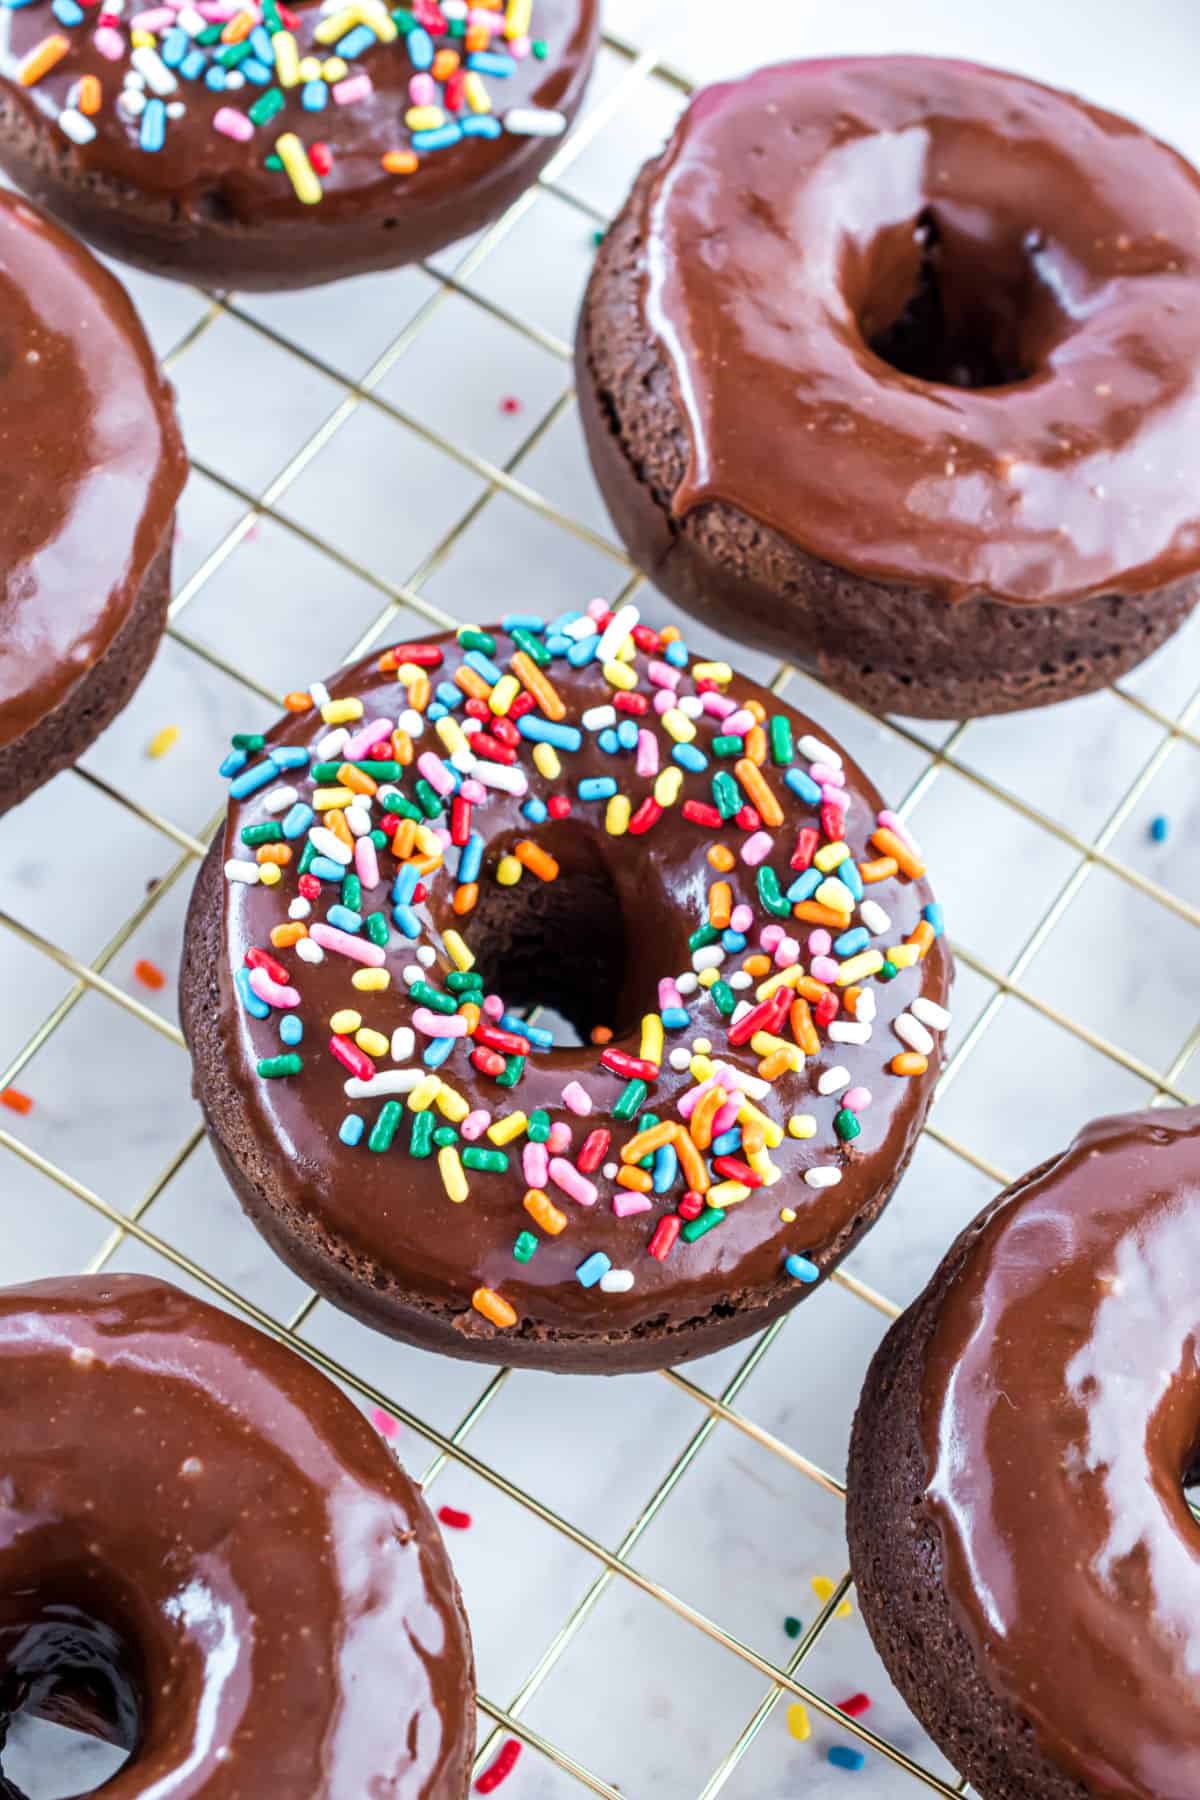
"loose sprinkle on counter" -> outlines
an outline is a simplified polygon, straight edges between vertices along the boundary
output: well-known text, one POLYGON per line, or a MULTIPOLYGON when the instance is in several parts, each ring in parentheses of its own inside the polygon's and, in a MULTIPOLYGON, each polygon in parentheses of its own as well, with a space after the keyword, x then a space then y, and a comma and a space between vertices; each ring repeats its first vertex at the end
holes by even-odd
POLYGON ((787 1707, 787 1727, 792 1738, 799 1742, 807 1742, 811 1736, 811 1724, 806 1707, 800 1702, 794 1701, 787 1707))
POLYGON ((493 1763, 478 1778, 475 1783, 475 1792, 485 1794, 494 1792, 510 1775, 521 1753, 522 1745, 516 1738, 509 1738, 505 1742, 493 1763))
POLYGON ((181 734, 179 725, 168 725, 160 730, 150 741, 147 747, 147 756, 156 759, 160 758, 168 752, 178 740, 181 734))
POLYGON ((0 1102, 11 1111, 23 1116, 31 1112, 34 1106, 34 1102, 32 1098, 19 1089, 9 1086, 0 1091, 0 1102))
POLYGON ((400 1428, 399 1423, 391 1414, 376 1406, 371 1409, 370 1418, 372 1424, 380 1435, 390 1441, 395 1439, 399 1434, 400 1428))
MULTIPOLYGON (((924 1074, 951 1015, 921 991, 921 963, 944 929, 941 908, 929 902, 905 936, 892 923, 907 884, 925 874, 920 849, 895 812, 855 820, 841 755, 756 699, 737 699, 738 679, 724 661, 692 659, 677 630, 643 625, 636 606, 596 602, 553 619, 510 614, 498 632, 466 626, 453 643, 396 643, 376 663, 395 700, 331 693, 318 682, 287 696, 293 742, 268 745, 261 732, 236 733, 220 769, 242 810, 224 874, 234 891, 277 888, 277 915, 232 974, 264 1081, 338 1079, 348 1102, 333 1140, 355 1156, 426 1158, 451 1232, 486 1182, 512 1182, 511 1298, 495 1261, 470 1298, 478 1329, 513 1330, 534 1260, 562 1238, 565 1276, 599 1295, 618 1296, 689 1256, 736 1211, 760 1208, 793 1238, 779 1256, 779 1282, 815 1283, 826 1269, 819 1244, 796 1243, 807 1207, 844 1178, 870 1125, 873 1086, 924 1074), (556 1105, 523 1102, 521 1083, 555 1038, 487 991, 470 938, 483 884, 541 890, 561 879, 559 832, 575 817, 612 838, 652 836, 670 809, 695 838, 705 876, 681 969, 666 970, 624 1049, 604 1023, 591 1028, 592 1069, 565 1082, 556 1105), (597 1206, 628 1224, 622 1265, 588 1239, 597 1206), (338 971, 340 999, 322 1018, 306 997, 308 969, 327 962, 338 971), (591 665, 599 697, 572 719, 559 684, 591 665), (771 1202, 781 1144, 803 1159, 786 1207, 771 1202), (489 805, 517 809, 525 828, 489 850, 489 805), (886 1036, 877 1022, 877 994, 897 980, 904 1003, 886 1036), (870 1047, 871 1087, 846 1066, 870 1047), (612 773, 572 773, 585 742, 590 763, 612 773), (446 924, 438 926, 425 902, 436 889, 446 924), (794 1111, 799 1076, 811 1110, 794 1111)), ((362 6, 337 31, 366 29, 362 6)))
POLYGON ((165 987, 167 978, 163 971, 154 963, 147 959, 139 959, 134 966, 134 977, 144 986, 153 991, 158 991, 165 987))
POLYGON ((1170 828, 1168 816, 1160 814, 1155 816, 1150 822, 1150 838, 1157 843, 1161 843, 1167 840, 1170 828))
POLYGON ((437 1516, 440 1522, 449 1529, 460 1530, 468 1530, 472 1524, 472 1515, 468 1512, 453 1508, 447 1505, 442 1505, 438 1510, 437 1516))
POLYGON ((855 1748, 837 1745, 830 1748, 827 1753, 827 1759, 831 1765, 852 1772, 861 1771, 865 1764, 865 1753, 855 1748))

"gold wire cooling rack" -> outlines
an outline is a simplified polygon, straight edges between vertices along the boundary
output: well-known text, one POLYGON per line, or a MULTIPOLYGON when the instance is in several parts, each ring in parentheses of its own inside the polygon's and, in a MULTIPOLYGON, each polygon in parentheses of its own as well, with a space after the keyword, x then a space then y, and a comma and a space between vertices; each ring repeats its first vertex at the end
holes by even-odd
MULTIPOLYGON (((474 290, 469 279, 538 199, 531 190, 483 237, 449 275, 429 269, 437 287, 361 379, 353 382, 227 297, 204 295, 205 312, 164 360, 174 369, 218 319, 231 314, 269 342, 340 385, 341 402, 258 495, 195 457, 192 464, 231 500, 241 516, 172 600, 170 632, 176 641, 263 701, 278 705, 278 695, 184 630, 185 609, 263 518, 300 537, 374 589, 382 604, 372 623, 345 651, 345 661, 367 653, 407 607, 438 628, 459 624, 422 590, 467 530, 501 494, 617 561, 625 600, 642 580, 613 542, 561 509, 513 472, 573 404, 568 343, 474 290), (377 408, 476 477, 482 489, 403 583, 390 582, 278 510, 289 488, 357 409, 377 408), (453 294, 561 361, 561 389, 503 466, 474 453, 384 398, 379 384, 453 294)), ((631 1554, 720 1425, 744 1436, 834 1497, 843 1497, 843 1484, 800 1451, 738 1408, 739 1396, 785 1327, 782 1319, 754 1341, 717 1396, 675 1370, 661 1376, 698 1409, 694 1429, 614 1551, 471 1452, 469 1439, 510 1378, 496 1370, 451 1432, 443 1432, 298 1335, 318 1302, 310 1295, 284 1324, 154 1231, 147 1220, 157 1199, 203 1140, 199 1121, 132 1209, 124 1211, 0 1125, 0 1149, 52 1180, 112 1228, 87 1267, 101 1270, 128 1240, 135 1241, 325 1369, 364 1401, 383 1408, 434 1448, 421 1480, 427 1491, 453 1460, 592 1558, 594 1577, 528 1673, 507 1701, 481 1694, 478 1707, 492 1724, 478 1745, 476 1773, 490 1765, 503 1735, 513 1734, 592 1794, 623 1800, 619 1790, 526 1721, 527 1708, 613 1583, 628 1582, 762 1678, 762 1697, 695 1797, 712 1800, 727 1784, 780 1701, 799 1700, 846 1736, 909 1774, 915 1786, 946 1796, 966 1793, 839 1708, 800 1678, 851 1586, 845 1572, 784 1663, 773 1662, 631 1563, 631 1554)), ((940 1103, 1005 1003, 1014 1000, 1139 1080, 1162 1102, 1187 1102, 1179 1080, 1200 1043, 1200 1023, 1163 1072, 1051 1005, 1022 982, 1031 964, 1095 870, 1102 870, 1190 925, 1200 925, 1200 909, 1126 863, 1111 846, 1169 757, 1181 743, 1200 749, 1200 688, 1175 718, 1123 686, 1112 693, 1161 735, 1091 842, 959 756, 964 724, 936 747, 895 719, 885 729, 929 759, 898 809, 905 814, 948 769, 1058 842, 1073 858, 1069 873, 1012 960, 1002 968, 955 940, 957 962, 982 980, 988 998, 942 1071, 929 1137, 1000 1188, 1014 1175, 938 1126, 940 1103)), ((221 813, 197 836, 119 787, 81 769, 75 776, 133 814, 176 853, 166 873, 88 964, 0 908, 0 925, 34 957, 50 959, 72 979, 69 989, 0 1074, 0 1089, 13 1084, 87 993, 98 994, 181 1048, 179 1028, 105 975, 114 958, 202 856, 221 813)), ((563 173, 622 107, 657 83, 681 101, 691 89, 685 76, 654 53, 609 32, 603 42, 619 76, 549 165, 539 186, 576 210, 587 229, 604 228, 606 217, 562 184, 563 173)), ((832 1279, 858 1302, 890 1320, 900 1309, 844 1269, 832 1279)), ((782 665, 771 683, 782 694, 793 674, 782 665)))

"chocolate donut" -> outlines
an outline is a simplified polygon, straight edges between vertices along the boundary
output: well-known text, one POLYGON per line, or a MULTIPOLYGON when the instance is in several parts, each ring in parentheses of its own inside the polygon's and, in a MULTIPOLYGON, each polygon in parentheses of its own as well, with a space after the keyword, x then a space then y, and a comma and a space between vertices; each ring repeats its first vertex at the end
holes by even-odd
POLYGON ((706 622, 782 654, 864 705, 913 715, 963 717, 1040 704, 1093 690, 1127 671, 1179 627, 1200 588, 1200 177, 1173 151, 1125 120, 1022 78, 954 61, 887 57, 789 63, 701 92, 661 156, 646 166, 599 253, 579 324, 578 387, 592 461, 614 522, 634 558, 658 586, 706 622))
POLYGON ((23 1710, 130 1749, 129 1760, 102 1788, 107 1800, 243 1800, 271 1794, 285 1800, 459 1800, 466 1792, 474 1733, 472 1656, 460 1599, 437 1529, 415 1488, 362 1416, 322 1374, 273 1340, 167 1284, 137 1275, 41 1281, 0 1291, 0 1401, 5 1455, 0 1480, 0 1747, 12 1716, 23 1710))
POLYGON ((98 11, 69 0, 21 0, 0 14, 0 166, 66 223, 109 253, 157 273, 221 287, 282 290, 416 261, 489 224, 536 178, 582 102, 598 36, 596 0, 510 0, 489 10, 457 0, 419 0, 391 11, 382 0, 297 0, 162 0, 99 0, 98 11))
POLYGON ((5 489, 0 606, 0 813, 77 759, 127 702, 147 668, 165 628, 175 505, 187 472, 172 397, 125 291, 92 256, 27 204, 0 190, 0 427, 5 489))
POLYGON ((1200 1108, 1163 1109, 1093 1122, 1064 1153, 1013 1185, 961 1235, 921 1296, 889 1332, 871 1366, 855 1426, 849 1468, 848 1537, 863 1615, 890 1674, 927 1730, 984 1800, 1190 1800, 1200 1789, 1200 1718, 1196 1698, 1200 1545, 1183 1486, 1195 1479, 1200 1396, 1196 1358, 1196 1259, 1200 1251, 1200 1108))
POLYGON ((263 738, 235 739, 229 817, 198 877, 187 924, 180 1003, 199 1096, 219 1155, 250 1217, 303 1279, 380 1330, 450 1354, 512 1364, 602 1372, 652 1368, 711 1351, 771 1322, 831 1270, 878 1214, 909 1159, 940 1062, 950 961, 917 849, 862 773, 799 714, 725 665, 691 658, 680 639, 597 602, 588 610, 395 647, 293 702, 297 712, 263 738), (584 1041, 572 1046, 520 1013, 543 1004, 568 1019, 584 1041))

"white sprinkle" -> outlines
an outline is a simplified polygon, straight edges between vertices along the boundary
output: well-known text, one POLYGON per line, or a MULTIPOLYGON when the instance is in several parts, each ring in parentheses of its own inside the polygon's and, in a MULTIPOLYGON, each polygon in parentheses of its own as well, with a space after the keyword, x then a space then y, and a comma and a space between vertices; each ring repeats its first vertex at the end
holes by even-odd
POLYGON ((729 978, 728 985, 735 990, 742 990, 751 986, 753 979, 749 974, 742 970, 732 974, 729 978))
POLYGON ((343 866, 348 866, 353 859, 353 851, 327 827, 315 825, 310 828, 308 835, 314 847, 318 852, 343 866))
POLYGON ((614 1162, 608 1162, 603 1165, 601 1172, 606 1179, 611 1181, 615 1179, 619 1171, 619 1165, 614 1162))
POLYGON ((506 130, 513 135, 551 137, 562 135, 566 128, 566 118, 561 112, 534 108, 511 108, 504 114, 503 121, 506 130))
POLYGON ((425 1078, 428 1072, 422 1066, 384 1071, 365 1081, 352 1077, 343 1084, 346 1096, 352 1099, 369 1098, 384 1095, 408 1094, 425 1078))
POLYGON ((450 760, 451 766, 459 773, 465 776, 472 774, 477 767, 478 759, 469 748, 461 747, 451 753, 450 760))
POLYGON ((144 111, 146 103, 145 94, 135 89, 127 88, 122 91, 117 100, 117 107, 128 116, 136 119, 144 111))
POLYGON ((668 1059, 670 1065, 674 1070, 682 1072, 689 1067, 691 1059, 690 1053, 686 1048, 676 1047, 670 1051, 668 1059))
POLYGON ((340 759, 342 752, 350 740, 350 735, 344 725, 336 728, 318 742, 316 761, 331 761, 340 759))
POLYGON ((727 953, 719 944, 704 946, 694 952, 692 961, 694 970, 698 973, 706 969, 719 967, 723 963, 727 953))
POLYGON ((312 909, 311 902, 302 896, 298 896, 289 903, 288 912, 288 917, 293 920, 305 920, 311 915, 312 909))
POLYGON ((619 1293, 628 1291, 634 1286, 634 1276, 631 1270, 624 1269, 610 1269, 602 1277, 599 1285, 602 1291, 609 1293, 619 1293))
POLYGON ((799 739, 798 748, 801 754, 810 762, 822 763, 837 769, 842 769, 843 760, 840 754, 830 746, 811 734, 806 734, 799 739))
POLYGON ((473 772, 474 778, 487 787, 499 789, 514 796, 523 797, 528 791, 528 782, 526 776, 518 767, 488 762, 481 759, 473 772))
POLYGON ((415 740, 421 736, 425 729, 425 720, 423 715, 412 709, 406 709, 401 713, 397 722, 397 728, 415 740))
POLYGON ((615 708, 611 705, 599 705, 588 709, 582 714, 580 722, 584 729, 597 732, 615 726, 617 718, 615 708))
POLYGON ((260 880, 260 868, 257 863, 242 859, 231 858, 224 864, 224 872, 227 880, 248 885, 257 885, 260 880))
POLYGON ((184 1478, 195 1478, 201 1475, 205 1469, 202 1460, 194 1456, 190 1456, 185 1458, 179 1467, 179 1475, 184 1478))
POLYGON ((875 900, 865 899, 860 903, 859 912, 863 925, 874 935, 882 935, 889 930, 891 923, 890 916, 875 900))
POLYGON ((459 723, 459 727, 464 736, 468 738, 483 730, 483 721, 469 716, 463 718, 459 723))
POLYGON ((696 992, 699 984, 695 973, 689 971, 676 976, 676 988, 681 995, 686 996, 696 992))
POLYGON ((405 1062, 412 1056, 415 1046, 415 1034, 412 1029, 406 1026, 397 1026, 392 1034, 390 1052, 392 1059, 399 1063, 405 1062))
POLYGON ((838 1065, 825 1071, 818 1077, 817 1086, 818 1092, 823 1095, 835 1095, 850 1084, 850 1073, 845 1067, 838 1065))
POLYGON ((422 945, 416 952, 417 960, 424 970, 432 967, 436 961, 436 953, 432 946, 422 945))
POLYGON ((806 1184, 814 1188, 823 1188, 835 1186, 841 1181, 841 1169, 834 1167, 814 1167, 807 1170, 804 1177, 806 1184))
POLYGON ((770 1083, 759 1077, 751 1075, 739 1069, 723 1065, 722 1078, 727 1089, 730 1083, 752 1099, 759 1100, 765 1098, 770 1090, 770 1083))
POLYGON ((686 695, 678 699, 677 704, 678 709, 687 717, 691 719, 696 719, 702 716, 704 710, 703 699, 697 695, 686 695))
POLYGON ((586 614, 580 618, 568 624, 563 627, 563 634, 575 641, 581 641, 597 634, 598 628, 594 619, 586 614))
POLYGON ((298 797, 298 790, 292 786, 284 785, 271 790, 264 798, 263 805, 267 813, 272 815, 285 812, 294 804, 298 797))
POLYGON ((143 91, 146 84, 143 76, 131 70, 126 72, 123 81, 123 86, 129 91, 143 91))
POLYGON ((200 13, 193 7, 189 5, 182 8, 176 15, 176 24, 186 32, 189 37, 194 37, 206 29, 206 22, 200 13))
POLYGON ((931 1034, 911 1013, 903 1012, 893 1021, 893 1029, 898 1037, 921 1055, 927 1056, 934 1050, 935 1044, 931 1034))
POLYGON ((911 1002, 910 1011, 920 1022, 936 1031, 945 1031, 951 1023, 951 1013, 935 1002, 923 996, 919 996, 911 1002))
POLYGON ((424 972, 418 964, 413 963, 404 966, 402 973, 402 978, 408 986, 416 982, 424 979, 424 972))
MULTIPOLYGON (((601 635, 597 649, 596 660, 602 665, 613 660, 618 654, 632 630, 640 620, 640 609, 635 605, 628 603, 618 608, 601 635)), ((539 117, 561 119, 563 115, 539 114, 533 109, 511 109, 505 116, 505 125, 511 131, 520 129, 512 123, 514 111, 521 117, 535 118, 539 117)), ((565 127, 565 120, 556 130, 543 135, 556 135, 565 127)), ((537 134, 535 127, 530 134, 537 134)))
POLYGON ((872 1036, 872 1027, 870 1023, 834 1020, 826 1029, 831 1041, 837 1043, 851 1043, 861 1045, 866 1044, 872 1036))
POLYGON ((74 144, 83 145, 91 142, 97 135, 95 126, 90 119, 75 108, 66 108, 58 115, 58 125, 63 132, 74 144))
POLYGON ((168 103, 166 110, 166 115, 168 119, 177 120, 185 116, 187 110, 183 102, 179 101, 173 101, 168 103))
MULTIPOLYGON (((309 694, 315 708, 319 709, 327 705, 330 700, 329 690, 322 681, 309 682, 304 690, 309 694)), ((231 84, 227 77, 226 88, 231 84)))
POLYGON ((730 1021, 731 1024, 735 1024, 751 1010, 748 1002, 742 1001, 735 1008, 730 1021))
POLYGON ((147 84, 155 94, 161 97, 174 93, 178 87, 178 82, 174 74, 168 69, 156 50, 145 44, 133 49, 130 55, 131 64, 144 78, 147 84))
MULTIPOLYGON (((241 89, 245 84, 245 78, 237 68, 228 72, 224 85, 225 91, 241 89)), ((327 699, 323 701, 317 701, 317 695, 310 689, 310 696, 317 706, 327 704, 327 699)), ((327 694, 327 690, 321 690, 327 694)))
POLYGON ((295 949, 298 956, 307 963, 315 965, 324 961, 324 950, 310 937, 305 937, 296 944, 295 949))
POLYGON ((361 801, 357 801, 344 809, 344 818, 352 834, 356 837, 363 837, 371 832, 372 824, 369 810, 370 796, 364 796, 361 801))
POLYGON ((858 1022, 868 1024, 875 1020, 877 1012, 877 1002, 874 993, 869 990, 864 990, 860 993, 856 1008, 856 1018, 858 1022))

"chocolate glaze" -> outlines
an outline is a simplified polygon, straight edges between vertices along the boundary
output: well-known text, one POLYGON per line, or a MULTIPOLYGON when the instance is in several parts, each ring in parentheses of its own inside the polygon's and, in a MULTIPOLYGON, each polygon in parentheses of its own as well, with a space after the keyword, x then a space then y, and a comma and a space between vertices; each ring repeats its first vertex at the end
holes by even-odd
POLYGON ((957 1614, 995 1683, 1033 1727, 1050 1761, 1106 1800, 1193 1800, 1200 1787, 1200 1714, 1195 1699, 1200 1650, 1200 1533, 1183 1496, 1200 1440, 1200 1376, 1194 1272, 1200 1248, 1200 1109, 1167 1109, 1096 1121, 1058 1158, 1011 1189, 969 1230, 926 1351, 921 1394, 921 1430, 929 1474, 923 1507, 936 1522, 944 1545, 943 1578, 957 1614))
POLYGON ((0 748, 15 741, 66 700, 111 645, 134 608, 154 558, 167 544, 186 465, 169 386, 160 372, 126 292, 92 256, 26 203, 0 192, 0 448, 5 500, 0 528, 0 748))
MULTIPOLYGON (((394 980, 388 991, 356 998, 345 959, 333 954, 315 968, 279 951, 303 995, 304 1069, 299 1076, 263 1081, 255 1065, 280 1050, 277 1016, 259 1022, 243 1011, 231 982, 250 945, 267 946, 296 886, 288 878, 278 889, 222 883, 219 938, 219 1070, 197 1053, 197 1088, 218 1136, 243 1200, 276 1247, 337 1300, 399 1336, 414 1335, 413 1306, 453 1322, 458 1339, 437 1347, 490 1360, 511 1360, 527 1341, 651 1337, 645 1367, 688 1352, 657 1341, 664 1333, 744 1308, 732 1338, 767 1321, 759 1309, 812 1292, 783 1274, 783 1256, 801 1250, 828 1273, 874 1217, 912 1152, 940 1062, 940 1043, 925 1076, 907 1080, 888 1073, 887 1062, 901 1048, 890 1023, 919 992, 944 1003, 952 965, 941 937, 924 960, 877 989, 878 1020, 866 1045, 823 1043, 801 1074, 781 1077, 762 1104, 782 1124, 794 1110, 813 1113, 819 1129, 807 1142, 787 1136, 772 1154, 784 1178, 731 1209, 721 1227, 659 1262, 645 1252, 652 1227, 674 1202, 656 1199, 652 1212, 621 1220, 610 1211, 614 1185, 596 1175, 601 1198, 587 1209, 550 1190, 570 1222, 523 1266, 513 1258, 514 1237, 527 1225, 519 1139, 507 1175, 473 1174, 467 1203, 450 1206, 434 1163, 407 1155, 408 1118, 386 1155, 341 1144, 337 1131, 348 1110, 362 1110, 371 1125, 381 1102, 346 1100, 343 1070, 327 1052, 330 1015, 350 1004, 386 1036, 412 1015, 400 972, 415 950, 394 932, 386 958, 394 980), (840 1063, 875 1096, 853 1144, 838 1145, 832 1124, 842 1101, 815 1092, 818 1075, 840 1063), (636 1275, 624 1293, 581 1287, 574 1271, 595 1250, 636 1275), (516 1328, 497 1334, 470 1307, 480 1284, 501 1292, 520 1316, 516 1328), (840 1165, 841 1184, 823 1190, 803 1184, 807 1167, 840 1165), (230 1138, 233 1115, 254 1146, 252 1161, 230 1138), (217 1096, 227 1088, 236 1098, 232 1112, 217 1096)), ((520 912, 545 896, 531 876, 516 890, 499 890, 493 876, 500 854, 530 834, 560 861, 563 879, 600 867, 625 931, 625 977, 609 1000, 615 1047, 637 1056, 641 1015, 657 1008, 656 981, 692 967, 687 938, 705 918, 713 835, 669 809, 646 836, 613 838, 604 830, 604 807, 573 802, 569 819, 531 831, 516 799, 498 793, 472 820, 486 838, 479 915, 460 920, 450 909, 453 881, 435 881, 419 913, 438 956, 433 980, 450 967, 441 933, 458 928, 486 963, 487 918, 494 897, 520 912)), ((541 1108, 573 1127, 572 1159, 590 1128, 613 1129, 612 1157, 633 1130, 610 1117, 625 1082, 599 1066, 599 1051, 588 1045, 531 1055, 518 1088, 506 1094, 457 1055, 442 1070, 451 1085, 492 1113, 541 1108), (575 1078, 596 1102, 590 1118, 577 1118, 561 1103, 562 1088, 575 1078)), ((257 796, 233 805, 188 919, 189 959, 205 964, 204 930, 223 859, 247 855, 239 831, 266 816, 257 796)), ((586 730, 582 750, 564 756, 564 778, 545 782, 524 757, 532 794, 574 793, 581 778, 617 774, 636 806, 644 784, 629 780, 632 758, 607 756, 586 730)), ((329 692, 364 697, 367 718, 397 716, 397 685, 368 659, 339 674, 329 692)), ((614 693, 595 663, 575 671, 557 659, 549 671, 570 722, 614 693)), ((912 930, 931 897, 927 882, 898 878, 870 890, 891 916, 890 944, 912 930)), ((749 1048, 729 1050, 715 1006, 692 1003, 692 1029, 667 1036, 667 1048, 710 1037, 714 1056, 754 1074, 759 1056, 749 1048)), ((853 798, 845 840, 862 857, 882 801, 862 771, 846 757, 847 790, 853 798)), ((605 929, 585 916, 545 936, 546 965, 596 954, 605 929)), ((785 874, 797 827, 814 817, 769 767, 763 769, 786 811, 772 860, 785 874)), ((667 1119, 694 1078, 664 1060, 645 1107, 667 1119)), ((788 716, 796 736, 820 729, 750 680, 735 676, 728 695, 788 716)), ((193 1049, 207 1024, 206 996, 184 970, 183 1023, 193 1049)), ((267 746, 313 743, 325 729, 310 714, 285 720, 268 735, 267 746)), ((768 918, 756 896, 754 871, 740 861, 723 879, 756 911, 750 947, 768 918)), ((437 679, 448 679, 463 656, 453 637, 432 639, 448 652, 437 679)), ((692 777, 682 796, 709 796, 708 777, 692 777)), ((510 640, 495 627, 498 664, 506 666, 510 640)), ((712 717, 698 721, 698 748, 713 736, 712 717)), ((385 853, 380 860, 389 888, 394 864, 385 853)), ((745 834, 732 828, 720 836, 736 846, 745 834)), ((640 1366, 614 1355, 611 1367, 640 1366)))
MULTIPOLYGON (((278 289, 420 258, 485 225, 533 180, 562 139, 513 135, 466 139, 447 150, 423 153, 415 173, 393 176, 380 167, 384 152, 409 147, 404 121, 413 66, 402 43, 375 46, 352 65, 372 78, 373 91, 362 100, 312 113, 302 109, 300 86, 284 90, 285 109, 244 143, 213 130, 213 117, 224 106, 244 110, 265 88, 213 92, 200 81, 183 81, 173 99, 185 102, 186 116, 168 121, 163 150, 151 153, 139 147, 139 124, 113 105, 127 62, 110 63, 96 50, 89 28, 73 30, 69 54, 33 88, 22 88, 14 78, 22 58, 56 26, 47 4, 0 13, 0 84, 9 107, 45 153, 32 155, 10 128, 0 136, 0 162, 36 196, 114 253, 169 274, 278 289), (319 205, 301 205, 286 174, 263 166, 279 134, 328 143, 334 156, 319 205), (83 147, 70 143, 56 123, 73 84, 88 73, 101 81, 105 96, 94 139, 83 147), (245 233, 264 235, 258 250, 245 233)), ((534 19, 548 56, 519 61, 513 76, 490 81, 496 111, 531 106, 576 114, 591 69, 599 32, 596 0, 537 0, 534 19)), ((330 56, 311 36, 321 14, 313 0, 299 0, 298 53, 330 56)))
POLYGON ((371 1428, 328 1380, 280 1345, 166 1284, 136 1275, 43 1281, 0 1292, 0 1405, 5 1453, 0 1486, 0 1743, 9 1714, 23 1709, 131 1748, 130 1760, 102 1788, 107 1800, 244 1800, 268 1794, 318 1800, 457 1800, 465 1793, 472 1732, 472 1659, 456 1587, 429 1512, 371 1428))
POLYGON ((911 583, 953 602, 978 594, 1029 604, 1159 588, 1200 568, 1200 507, 1195 446, 1200 442, 1200 177, 1174 152, 1125 120, 1022 78, 949 60, 898 57, 787 63, 700 93, 685 114, 642 199, 647 319, 668 358, 690 436, 690 465, 672 500, 677 517, 720 499, 825 561, 867 577, 911 583), (903 373, 871 349, 872 342, 925 375, 903 373))

